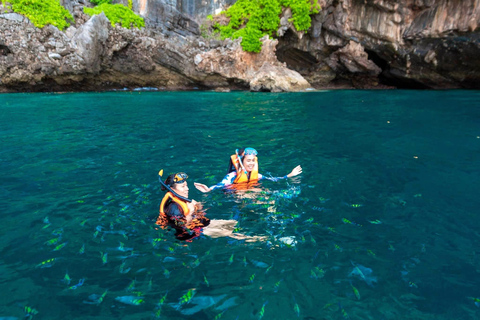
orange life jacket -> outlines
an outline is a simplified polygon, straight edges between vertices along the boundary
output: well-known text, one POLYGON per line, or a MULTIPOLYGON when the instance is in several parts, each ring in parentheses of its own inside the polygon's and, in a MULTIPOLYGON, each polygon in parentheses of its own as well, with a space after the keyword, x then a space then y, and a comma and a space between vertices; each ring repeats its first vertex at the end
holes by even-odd
POLYGON ((252 182, 256 182, 258 179, 258 161, 256 155, 255 158, 255 164, 253 169, 250 173, 249 177, 248 174, 245 170, 243 170, 240 158, 235 154, 231 156, 231 162, 234 166, 236 170, 237 175, 234 181, 232 182, 235 184, 252 182))
POLYGON ((160 205, 159 216, 157 219, 156 224, 164 227, 168 225, 168 218, 164 211, 165 207, 166 203, 167 205, 168 200, 171 200, 180 206, 185 217, 190 213, 187 204, 183 201, 171 193, 172 192, 167 192, 162 200, 161 204, 160 205))

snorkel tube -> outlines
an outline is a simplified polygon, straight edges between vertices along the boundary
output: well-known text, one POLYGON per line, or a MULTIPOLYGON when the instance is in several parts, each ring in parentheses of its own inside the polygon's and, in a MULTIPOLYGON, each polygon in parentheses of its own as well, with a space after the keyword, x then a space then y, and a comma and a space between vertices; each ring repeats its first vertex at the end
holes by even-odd
POLYGON ((246 175, 248 175, 248 173, 244 166, 241 158, 239 154, 238 153, 238 149, 236 149, 236 155, 240 164, 241 167, 246 175))
POLYGON ((164 187, 170 192, 178 198, 187 202, 192 202, 192 200, 179 195, 169 186, 162 181, 163 170, 162 168, 159 172, 159 180, 163 187, 164 187))

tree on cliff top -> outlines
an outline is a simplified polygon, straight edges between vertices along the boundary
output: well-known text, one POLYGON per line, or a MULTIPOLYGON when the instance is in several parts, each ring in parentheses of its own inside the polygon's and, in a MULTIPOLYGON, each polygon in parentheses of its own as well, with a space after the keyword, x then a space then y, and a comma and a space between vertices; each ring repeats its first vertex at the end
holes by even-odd
POLYGON ((292 12, 292 18, 288 21, 293 23, 294 27, 299 31, 307 31, 311 25, 311 15, 318 13, 321 7, 316 0, 239 0, 227 10, 214 17, 210 15, 208 18, 214 22, 213 27, 214 31, 220 32, 222 39, 230 38, 234 39, 242 37, 242 46, 243 50, 251 52, 260 52, 262 44, 259 39, 265 35, 273 37, 280 26, 280 15, 282 12, 282 8, 290 8, 292 12))
POLYGON ((90 2, 98 5, 93 8, 84 7, 84 12, 91 16, 104 12, 104 13, 114 27, 118 22, 125 28, 129 29, 133 27, 140 28, 145 27, 144 19, 139 16, 132 11, 132 1, 130 0, 128 2, 128 8, 122 4, 111 4, 112 0, 91 0, 90 2))
POLYGON ((4 7, 7 2, 11 4, 11 9, 15 12, 26 16, 36 27, 41 28, 48 24, 55 25, 58 29, 62 30, 70 25, 69 21, 74 21, 74 17, 70 13, 70 12, 63 7, 58 0, 1 0, 4 7))

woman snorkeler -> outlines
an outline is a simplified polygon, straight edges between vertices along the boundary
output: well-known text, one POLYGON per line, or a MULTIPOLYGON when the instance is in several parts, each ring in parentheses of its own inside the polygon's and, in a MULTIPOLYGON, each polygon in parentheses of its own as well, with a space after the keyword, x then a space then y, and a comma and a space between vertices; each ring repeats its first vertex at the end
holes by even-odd
POLYGON ((187 181, 188 175, 184 172, 169 175, 165 181, 161 180, 162 171, 160 171, 160 181, 162 184, 162 191, 168 191, 162 200, 160 206, 160 212, 156 224, 164 228, 171 227, 175 229, 177 239, 190 241, 202 234, 215 238, 220 237, 226 237, 226 236, 240 240, 252 241, 263 240, 265 237, 251 236, 247 236, 242 234, 232 233, 238 221, 234 220, 211 220, 205 217, 205 213, 202 210, 202 204, 194 200, 188 199, 189 191, 187 181))
POLYGON ((244 149, 236 150, 236 153, 230 157, 230 162, 227 174, 222 181, 210 187, 200 183, 194 183, 195 187, 200 191, 205 193, 220 188, 228 187, 233 185, 237 186, 249 187, 249 185, 255 185, 259 180, 266 179, 273 181, 294 177, 302 173, 302 169, 300 165, 296 166, 290 173, 282 177, 267 177, 258 173, 258 168, 257 151, 253 148, 246 148, 244 149))

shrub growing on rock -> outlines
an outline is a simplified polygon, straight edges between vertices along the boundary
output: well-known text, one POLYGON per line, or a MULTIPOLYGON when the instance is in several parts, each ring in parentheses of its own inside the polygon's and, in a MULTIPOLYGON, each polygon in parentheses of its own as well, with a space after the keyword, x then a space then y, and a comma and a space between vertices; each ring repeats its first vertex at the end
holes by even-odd
MULTIPOLYGON (((137 15, 130 9, 121 4, 115 4, 107 3, 112 0, 104 0, 103 3, 93 8, 84 7, 84 12, 91 16, 104 12, 106 16, 114 27, 116 23, 121 23, 122 27, 130 29, 133 25, 133 27, 141 28, 145 26, 144 19, 137 15)), ((97 0, 100 2, 101 0, 97 0)))
MULTIPOLYGON (((69 21, 74 21, 74 18, 67 9, 60 5, 59 0, 7 0, 11 5, 11 9, 15 12, 26 16, 36 27, 41 28, 48 24, 55 25, 58 29, 62 30, 70 25, 69 21)), ((2 0, 2 4, 5 5, 7 1, 2 0)))
POLYGON ((111 4, 112 2, 112 0, 90 0, 90 2, 97 5, 102 5, 100 4, 106 3, 111 4))
POLYGON ((305 31, 309 29, 311 25, 311 19, 310 15, 318 13, 320 9, 320 5, 316 1, 312 4, 309 0, 280 0, 282 6, 291 8, 292 12, 292 18, 290 19, 293 24, 298 31, 305 31))
POLYGON ((310 15, 318 13, 321 8, 316 0, 239 0, 227 10, 222 12, 216 17, 210 16, 207 18, 214 21, 213 29, 219 31, 223 39, 230 38, 234 39, 242 37, 242 47, 245 51, 254 52, 259 52, 261 49, 261 43, 259 39, 265 35, 274 36, 280 25, 280 15, 282 11, 282 7, 291 9, 292 13, 292 17, 290 20, 298 31, 307 31, 311 25, 311 19, 310 15), (222 16, 227 18, 228 23, 220 23, 222 16))

